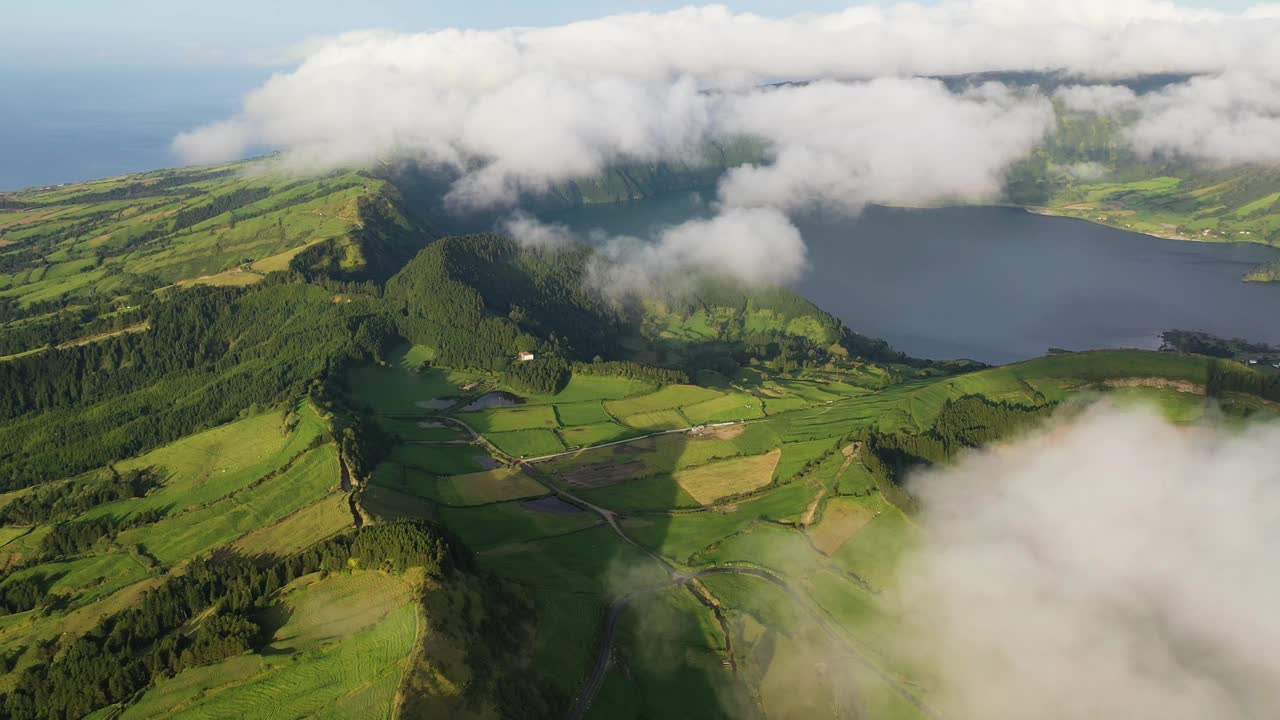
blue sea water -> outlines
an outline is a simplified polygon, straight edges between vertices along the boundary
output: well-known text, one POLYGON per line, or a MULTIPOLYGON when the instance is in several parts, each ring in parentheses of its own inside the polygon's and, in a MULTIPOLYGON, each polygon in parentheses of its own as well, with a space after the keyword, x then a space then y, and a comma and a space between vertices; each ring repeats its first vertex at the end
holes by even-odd
POLYGON ((174 166, 182 162, 169 149, 175 136, 182 131, 234 114, 243 95, 269 78, 270 69, 177 67, 171 68, 109 67, 66 69, 35 69, 0 66, 0 190, 87 180, 126 173, 174 166))

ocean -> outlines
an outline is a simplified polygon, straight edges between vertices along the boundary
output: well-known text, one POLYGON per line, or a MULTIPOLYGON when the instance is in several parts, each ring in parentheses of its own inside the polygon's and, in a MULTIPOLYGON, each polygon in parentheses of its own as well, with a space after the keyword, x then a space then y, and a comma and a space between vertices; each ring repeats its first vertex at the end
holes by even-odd
POLYGON ((8 66, 0 70, 0 190, 73 182, 177 165, 182 161, 171 153, 171 142, 179 132, 232 115, 238 108, 243 95, 270 77, 269 68, 224 68, 180 67, 168 68, 110 67, 66 69, 30 69, 8 66))

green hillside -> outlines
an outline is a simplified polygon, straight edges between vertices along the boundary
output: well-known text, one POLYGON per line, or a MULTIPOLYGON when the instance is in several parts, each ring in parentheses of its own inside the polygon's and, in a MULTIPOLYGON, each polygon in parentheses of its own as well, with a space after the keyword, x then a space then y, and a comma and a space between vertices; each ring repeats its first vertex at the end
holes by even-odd
POLYGON ((1025 430, 1102 394, 1122 403, 1154 403, 1182 423, 1221 410, 1229 419, 1275 416, 1280 380, 1225 359, 1175 352, 1107 351, 1063 354, 997 368, 908 358, 788 292, 702 278, 682 297, 605 298, 585 283, 591 248, 529 253, 497 234, 438 238, 408 218, 430 216, 389 181, 352 173, 284 182, 231 166, 154 173, 6 197, 5 257, 13 270, 0 343, 0 708, 12 718, 151 717, 836 717, 858 708, 876 717, 925 718, 931 684, 894 651, 898 614, 887 600, 898 558, 920 540, 907 473, 1025 430), (810 673, 815 651, 850 671, 810 673))
POLYGON ((274 171, 269 159, 220 166, 148 172, 100 181, 0 194, 0 307, 14 317, 30 307, 56 311, 76 303, 100 315, 129 306, 149 291, 172 284, 243 285, 259 282, 265 274, 294 267, 348 277, 387 277, 429 238, 407 218, 397 190, 386 182, 361 173, 341 172, 318 178, 302 178, 274 171))

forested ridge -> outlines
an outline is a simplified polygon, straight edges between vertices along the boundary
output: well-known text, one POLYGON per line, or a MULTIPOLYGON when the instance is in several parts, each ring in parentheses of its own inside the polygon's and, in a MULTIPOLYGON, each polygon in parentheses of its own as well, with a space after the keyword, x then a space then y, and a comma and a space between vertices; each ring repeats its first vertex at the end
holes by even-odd
POLYGON ((0 417, 8 421, 0 439, 0 485, 11 489, 82 472, 157 445, 227 421, 249 406, 267 406, 302 394, 314 383, 322 383, 349 364, 374 360, 396 338, 394 323, 373 299, 334 304, 331 291, 284 276, 251 289, 201 287, 149 299, 143 308, 151 330, 0 362, 0 417))
POLYGON ((144 594, 136 606, 107 617, 50 664, 33 667, 20 674, 16 687, 3 696, 4 715, 16 719, 52 718, 72 720, 109 705, 127 700, 150 684, 153 677, 176 674, 186 667, 210 662, 253 649, 266 639, 263 610, 271 604, 272 593, 297 578, 318 571, 339 572, 357 568, 399 573, 411 567, 422 567, 428 576, 451 581, 457 574, 475 572, 467 551, 435 529, 411 523, 392 523, 362 529, 265 565, 228 553, 194 560, 185 570, 144 594), (204 612, 210 613, 191 634, 181 631, 192 619, 204 612))

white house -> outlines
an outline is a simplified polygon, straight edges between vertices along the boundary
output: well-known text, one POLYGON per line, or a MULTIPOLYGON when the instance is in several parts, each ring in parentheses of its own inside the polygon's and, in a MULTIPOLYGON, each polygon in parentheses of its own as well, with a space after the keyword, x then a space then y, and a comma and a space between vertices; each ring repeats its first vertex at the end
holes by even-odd
POLYGON ((530 352, 521 352, 517 357, 518 360, 522 362, 534 360, 534 354, 530 352))

